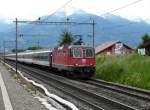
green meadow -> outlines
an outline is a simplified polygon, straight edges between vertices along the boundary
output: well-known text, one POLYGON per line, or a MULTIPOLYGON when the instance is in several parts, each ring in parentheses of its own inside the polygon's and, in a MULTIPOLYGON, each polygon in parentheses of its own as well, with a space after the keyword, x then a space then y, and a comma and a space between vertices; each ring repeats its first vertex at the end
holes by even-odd
POLYGON ((108 81, 119 83, 136 87, 150 90, 150 56, 142 56, 135 54, 130 54, 128 55, 110 56, 97 56, 96 60, 97 64, 96 69, 96 78, 102 79, 108 81))

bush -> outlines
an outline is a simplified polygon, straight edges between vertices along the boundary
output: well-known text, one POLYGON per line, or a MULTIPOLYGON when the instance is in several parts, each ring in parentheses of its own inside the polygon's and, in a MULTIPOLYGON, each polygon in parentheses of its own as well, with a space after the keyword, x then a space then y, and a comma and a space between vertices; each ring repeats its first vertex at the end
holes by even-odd
POLYGON ((150 89, 150 66, 149 68, 150 62, 150 57, 146 56, 142 56, 135 54, 130 54, 130 55, 112 56, 101 56, 97 57, 96 62, 97 60, 96 73, 96 77, 104 80, 109 81, 125 84, 132 86, 138 87, 146 89, 150 89))

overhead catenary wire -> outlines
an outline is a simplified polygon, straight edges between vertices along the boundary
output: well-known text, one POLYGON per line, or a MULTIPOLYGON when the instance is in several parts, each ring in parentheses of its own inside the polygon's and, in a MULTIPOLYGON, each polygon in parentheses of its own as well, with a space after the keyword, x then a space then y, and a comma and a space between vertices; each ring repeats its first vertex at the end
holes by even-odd
MULTIPOLYGON (((123 9, 129 6, 133 5, 143 0, 136 0, 137 1, 131 2, 131 3, 127 4, 118 8, 117 8, 111 11, 103 13, 104 15, 105 13, 111 13, 123 9)), ((72 2, 73 0, 70 0, 63 5, 54 12, 52 14, 49 15, 49 17, 46 18, 47 18, 42 20, 42 21, 45 21, 49 19, 49 17, 53 16, 54 15, 60 10, 69 4, 70 2, 72 2)), ((124 26, 124 25, 121 25, 121 26, 124 26)), ((41 18, 40 21, 41 21, 41 18)), ((126 25, 126 24, 125 24, 126 25)), ((117 27, 118 27, 118 26, 117 27)))
MULTIPOLYGON (((104 14, 110 13, 121 10, 122 9, 126 8, 137 3, 141 1, 144 1, 142 0, 137 0, 133 2, 132 2, 120 7, 110 11, 108 11, 100 15, 106 15, 104 14)), ((49 15, 50 16, 42 20, 43 21, 44 21, 48 20, 51 16, 55 15, 58 11, 62 9, 74 0, 70 0, 68 1, 59 8, 55 10, 57 11, 55 11, 49 15)), ((128 24, 132 24, 134 23, 130 23, 128 24)), ((120 26, 124 26, 124 24, 122 25, 120 26)), ((125 24, 126 25, 129 25, 127 24, 129 23, 125 24)), ((118 27, 118 26, 119 25, 115 26, 118 27)), ((91 20, 91 17, 90 18, 91 20)))
MULTIPOLYGON (((66 6, 74 0, 70 0, 68 1, 60 7, 57 9, 55 10, 57 11, 55 11, 49 15, 48 16, 48 17, 42 20, 41 19, 40 17, 36 20, 32 22, 40 21, 38 20, 43 21, 47 21, 50 17, 54 15, 60 10, 66 6)), ((30 23, 33 24, 35 23, 30 23)), ((31 28, 32 30, 32 27, 31 28)))

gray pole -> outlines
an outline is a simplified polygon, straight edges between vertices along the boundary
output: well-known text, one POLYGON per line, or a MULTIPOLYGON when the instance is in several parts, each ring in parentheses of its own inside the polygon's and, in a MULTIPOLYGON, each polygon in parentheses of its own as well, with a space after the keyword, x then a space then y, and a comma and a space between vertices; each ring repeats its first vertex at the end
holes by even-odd
POLYGON ((5 41, 3 41, 4 53, 3 51, 4 62, 5 64, 5 41))
POLYGON ((17 74, 18 64, 17 66, 18 60, 18 22, 17 17, 15 22, 16 26, 16 72, 17 74))
POLYGON ((93 19, 93 26, 92 24, 93 30, 93 48, 95 48, 95 23, 93 19))
POLYGON ((38 42, 38 50, 40 46, 39 45, 39 39, 38 42))

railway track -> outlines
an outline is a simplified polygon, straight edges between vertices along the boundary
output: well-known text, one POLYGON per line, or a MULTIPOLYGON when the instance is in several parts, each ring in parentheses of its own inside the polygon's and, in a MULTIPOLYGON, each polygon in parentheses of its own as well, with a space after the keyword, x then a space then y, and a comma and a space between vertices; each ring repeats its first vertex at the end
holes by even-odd
POLYGON ((134 97, 140 100, 143 99, 141 100, 149 101, 150 103, 150 91, 148 91, 136 88, 123 85, 119 84, 116 84, 111 82, 107 82, 102 80, 96 79, 93 79, 85 81, 86 83, 94 85, 102 88, 107 89, 120 93, 125 94, 129 96, 134 97))
MULTIPOLYGON (((116 100, 114 100, 110 98, 105 97, 99 94, 95 91, 95 92, 90 91, 89 89, 93 89, 91 88, 86 89, 86 87, 78 86, 78 85, 74 83, 74 81, 67 79, 63 77, 52 74, 47 73, 49 72, 44 71, 34 68, 22 65, 19 65, 19 68, 23 71, 29 75, 33 77, 35 77, 45 83, 51 86, 52 86, 76 99, 81 101, 85 103, 93 109, 96 110, 133 110, 137 110, 138 108, 131 106, 128 105, 120 102, 116 100)), ((132 89, 129 92, 127 88, 126 89, 122 87, 122 88, 118 86, 112 85, 108 83, 98 80, 89 80, 87 81, 82 81, 82 83, 84 83, 96 86, 101 88, 108 89, 112 91, 118 92, 124 94, 129 95, 133 97, 136 97, 140 99, 147 100, 147 101, 150 99, 146 99, 146 96, 150 94, 147 94, 149 93, 141 95, 142 93, 135 95, 134 93, 130 93, 134 91, 131 91, 132 89)), ((13 65, 12 63, 11 65, 13 65)))
POLYGON ((23 69, 20 69, 24 71, 24 72, 29 74, 33 76, 31 77, 35 77, 52 86, 58 87, 56 88, 68 94, 69 92, 69 95, 73 95, 72 96, 77 98, 87 103, 88 103, 88 105, 92 108, 96 110, 113 109, 118 110, 122 109, 123 110, 134 110, 136 109, 129 106, 123 104, 104 97, 89 91, 87 91, 87 90, 80 87, 78 87, 71 83, 66 81, 66 79, 62 77, 52 74, 48 74, 47 72, 43 71, 33 68, 21 65, 18 65, 23 69))
MULTIPOLYGON (((19 68, 20 70, 26 74, 31 76, 49 85, 57 89, 58 90, 62 91, 63 92, 66 94, 67 94, 76 99, 82 102, 83 102, 93 109, 96 110, 106 110, 102 108, 103 107, 98 106, 95 104, 88 101, 81 97, 79 97, 75 94, 71 94, 73 93, 71 91, 73 90, 67 89, 66 89, 62 86, 57 86, 56 83, 59 83, 57 81, 50 78, 48 77, 47 79, 47 76, 39 74, 39 71, 36 70, 36 71, 32 69, 31 68, 27 68, 27 67, 19 65, 19 68), (32 72, 31 74, 31 70, 32 70, 32 72), (24 69, 23 71, 21 70, 24 69), (37 73, 38 71, 38 76, 37 73), (51 80, 53 81, 48 81, 51 80), (32 73, 36 73, 34 74, 32 73), (21 69, 20 67, 21 66, 21 69), (52 82, 54 83, 51 83, 52 82)), ((12 63, 9 62, 10 65, 15 67, 15 65, 16 64, 12 63)))

